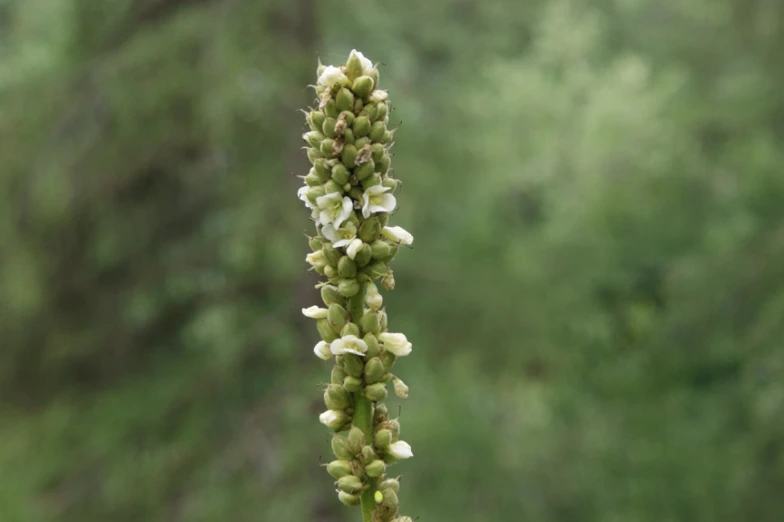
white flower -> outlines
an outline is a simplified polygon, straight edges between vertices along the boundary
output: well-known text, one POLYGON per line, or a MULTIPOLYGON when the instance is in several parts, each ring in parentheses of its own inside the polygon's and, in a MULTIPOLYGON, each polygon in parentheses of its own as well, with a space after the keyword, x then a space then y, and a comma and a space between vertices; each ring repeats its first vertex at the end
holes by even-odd
POLYGON ((394 196, 390 194, 386 194, 391 188, 380 185, 375 185, 367 189, 363 194, 363 205, 362 209, 363 217, 369 218, 372 213, 390 212, 396 208, 396 200, 394 196))
POLYGON ((377 89, 372 92, 369 97, 369 101, 373 103, 377 103, 385 101, 388 99, 388 92, 384 90, 379 90, 377 89))
POLYGON ((346 353, 350 353, 363 356, 368 349, 367 344, 361 339, 353 335, 347 335, 332 342, 330 346, 331 352, 335 355, 341 355, 346 353))
POLYGON ((310 306, 312 307, 302 309, 302 313, 307 317, 315 319, 322 319, 327 317, 328 311, 326 308, 321 308, 317 306, 310 306))
POLYGON ((331 242, 333 247, 337 248, 345 246, 351 243, 356 236, 356 227, 352 222, 347 222, 346 227, 339 229, 337 229, 331 224, 324 225, 321 230, 322 235, 331 242))
POLYGON ((313 350, 316 356, 323 360, 329 360, 332 356, 330 349, 329 344, 322 340, 316 344, 313 350))
POLYGON ((332 429, 336 430, 340 428, 348 421, 348 417, 346 413, 342 411, 328 410, 319 415, 319 419, 321 423, 332 429))
POLYGON ((379 340, 383 342, 386 349, 397 356, 405 356, 411 353, 412 349, 412 344, 407 339, 405 335, 401 333, 393 333, 385 332, 378 336, 379 340))
POLYGON ((338 83, 342 85, 346 85, 350 82, 347 77, 338 67, 328 66, 318 78, 318 84, 330 88, 335 84, 338 83))
POLYGON ((389 239, 396 242, 401 245, 411 245, 414 239, 413 235, 401 227, 397 226, 392 227, 384 227, 381 234, 389 239))
POLYGON ((407 399, 409 390, 408 386, 401 380, 398 378, 394 378, 393 383, 394 391, 397 396, 403 399, 407 399))
POLYGON ((311 188, 307 186, 303 186, 297 191, 297 195, 300 200, 304 202, 307 208, 314 208, 314 206, 309 200, 307 196, 310 189, 311 188))
POLYGON ((316 201, 319 212, 318 221, 323 225, 331 225, 337 230, 343 222, 349 218, 353 207, 352 200, 348 197, 342 197, 337 191, 317 198, 316 201))
POLYGON ((352 239, 346 249, 346 253, 352 260, 356 258, 357 253, 361 250, 364 244, 361 239, 352 239))
POLYGON ((322 250, 319 250, 306 255, 306 260, 309 264, 315 268, 323 268, 328 265, 328 261, 324 255, 322 250))
POLYGON ((352 50, 349 56, 356 55, 359 59, 362 65, 363 73, 364 74, 370 69, 372 69, 373 65, 371 61, 365 57, 362 53, 356 50, 352 50))
POLYGON ((407 459, 408 458, 413 457, 412 447, 405 441, 398 441, 390 445, 388 452, 390 455, 399 460, 407 459))
POLYGON ((365 298, 365 302, 372 310, 377 310, 381 307, 383 303, 383 299, 376 286, 372 281, 367 283, 365 298))

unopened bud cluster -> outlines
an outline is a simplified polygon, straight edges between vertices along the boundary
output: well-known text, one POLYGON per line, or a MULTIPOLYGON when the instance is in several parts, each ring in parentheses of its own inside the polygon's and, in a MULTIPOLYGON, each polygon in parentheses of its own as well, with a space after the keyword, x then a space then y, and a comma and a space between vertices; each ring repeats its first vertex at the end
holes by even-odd
POLYGON ((390 174, 390 151, 394 131, 389 130, 388 93, 378 88, 379 73, 370 61, 357 51, 352 51, 346 64, 339 67, 318 65, 318 105, 305 114, 310 131, 303 135, 311 168, 297 194, 310 210, 318 234, 310 239, 311 252, 305 259, 326 281, 319 284, 323 305, 302 309, 305 315, 316 320, 316 327, 322 340, 314 347, 314 353, 323 360, 335 359, 330 382, 324 393, 325 410, 319 420, 336 433, 331 441, 335 459, 327 465, 327 471, 335 478, 339 497, 344 504, 355 506, 368 499, 373 501, 372 521, 388 522, 407 519, 398 517, 398 479, 385 477, 388 465, 413 456, 410 445, 400 439, 400 426, 397 419, 391 419, 383 402, 388 396, 388 383, 399 397, 408 398, 408 386, 390 372, 398 357, 411 354, 412 346, 403 333, 389 333, 382 297, 374 280, 387 290, 394 288, 394 278, 389 266, 400 246, 412 244, 414 237, 402 228, 387 225, 397 206, 395 195, 401 183, 390 174), (370 434, 353 424, 357 400, 371 403, 372 426, 370 434))

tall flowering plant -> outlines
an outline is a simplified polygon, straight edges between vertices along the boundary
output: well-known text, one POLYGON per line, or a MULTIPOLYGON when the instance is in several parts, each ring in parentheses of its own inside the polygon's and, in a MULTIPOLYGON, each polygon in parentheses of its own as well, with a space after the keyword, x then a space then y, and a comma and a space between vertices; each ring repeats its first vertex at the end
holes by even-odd
POLYGON ((348 506, 361 506, 363 522, 408 522, 410 517, 399 517, 398 480, 387 476, 389 465, 413 456, 411 446, 400 438, 400 422, 392 418, 383 402, 388 397, 388 383, 403 400, 409 395, 407 385, 391 372, 398 358, 411 354, 412 346, 404 334, 388 332, 388 318, 375 280, 386 290, 394 289, 394 278, 389 266, 400 246, 411 245, 414 237, 399 226, 389 226, 390 215, 397 210, 396 194, 401 184, 390 173, 390 152, 394 132, 388 129, 389 114, 388 93, 378 88, 379 71, 363 54, 353 50, 345 66, 318 66, 317 107, 305 113, 310 131, 303 135, 312 167, 297 195, 309 210, 317 233, 309 242, 312 251, 305 259, 326 281, 319 283, 323 305, 303 309, 303 314, 315 320, 321 339, 314 348, 315 355, 326 361, 334 361, 329 384, 324 392, 325 410, 319 420, 335 433, 331 445, 335 458, 325 467, 335 480, 339 499, 348 506))

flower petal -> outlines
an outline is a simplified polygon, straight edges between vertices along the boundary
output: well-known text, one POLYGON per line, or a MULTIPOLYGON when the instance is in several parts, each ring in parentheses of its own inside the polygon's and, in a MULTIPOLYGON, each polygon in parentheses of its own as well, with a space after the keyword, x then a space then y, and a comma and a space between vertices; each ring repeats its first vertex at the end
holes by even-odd
POLYGON ((328 311, 326 308, 321 308, 315 305, 308 308, 303 308, 302 313, 307 317, 315 319, 322 319, 327 317, 328 311))
POLYGON ((391 240, 396 242, 401 245, 411 245, 414 239, 413 235, 401 227, 397 226, 392 227, 384 227, 382 231, 382 235, 391 240))

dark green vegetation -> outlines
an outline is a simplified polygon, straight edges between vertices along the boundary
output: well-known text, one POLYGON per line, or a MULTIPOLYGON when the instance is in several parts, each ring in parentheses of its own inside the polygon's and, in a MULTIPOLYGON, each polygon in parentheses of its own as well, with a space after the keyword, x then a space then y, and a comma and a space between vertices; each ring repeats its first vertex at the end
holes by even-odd
POLYGON ((326 63, 341 61, 355 47, 377 62, 404 126, 396 136, 395 174, 404 181, 396 223, 415 234, 415 247, 394 265, 399 289, 385 296, 394 325, 414 343, 414 357, 401 363, 413 393, 403 410, 404 434, 417 457, 401 466, 403 511, 427 521, 638 522, 784 520, 784 66, 784 4, 770 0, 396 1, 122 0, 0 0, 0 518, 3 522, 352 521, 359 515, 340 506, 317 464, 330 450, 319 419, 323 367, 311 351, 317 336, 299 310, 319 299, 305 273, 307 214, 295 193, 307 164, 300 148, 301 116, 319 52, 326 63))

